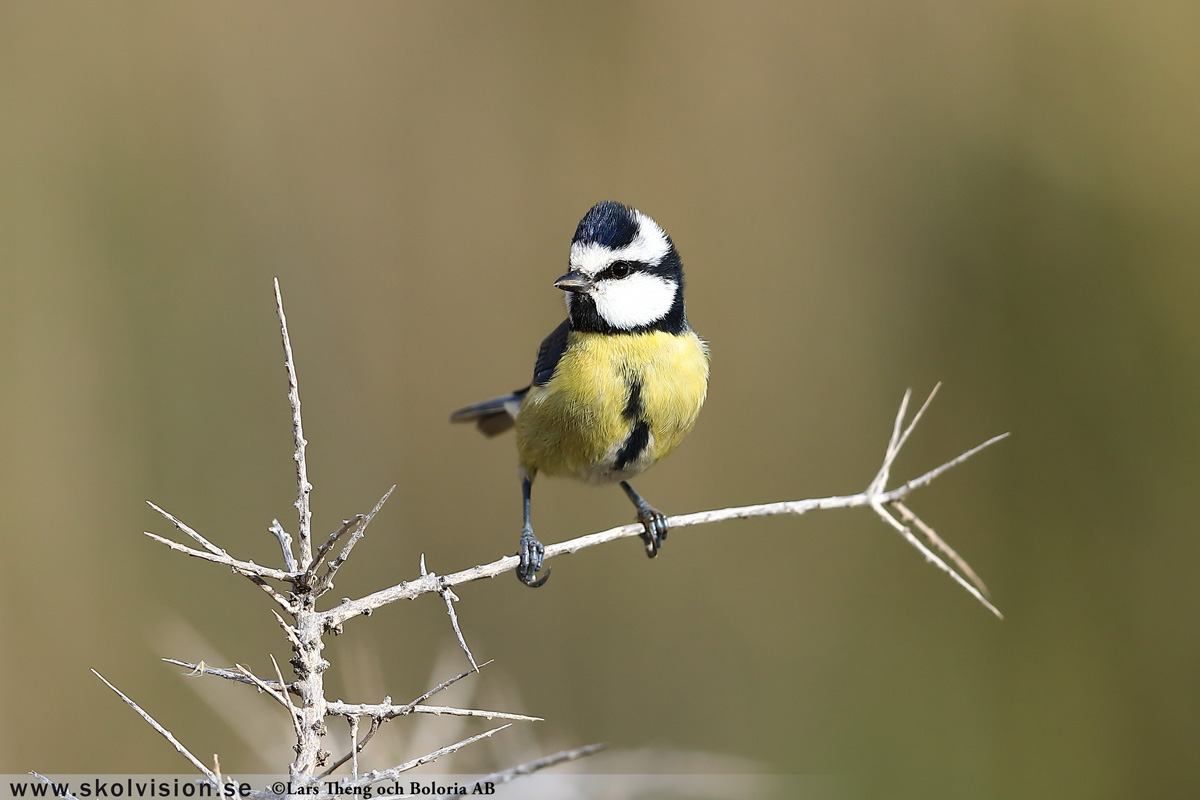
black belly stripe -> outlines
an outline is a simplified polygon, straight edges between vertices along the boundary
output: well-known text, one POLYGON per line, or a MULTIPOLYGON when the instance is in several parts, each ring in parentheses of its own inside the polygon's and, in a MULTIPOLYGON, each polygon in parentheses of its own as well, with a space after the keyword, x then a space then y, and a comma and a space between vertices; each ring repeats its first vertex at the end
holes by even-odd
POLYGON ((642 383, 638 378, 629 379, 629 396, 625 407, 622 412, 622 417, 635 422, 623 446, 617 453, 614 465, 615 471, 621 471, 630 463, 636 460, 644 451, 648 445, 650 432, 648 423, 643 417, 644 408, 641 399, 642 383))
POLYGON ((641 398, 642 382, 636 378, 629 382, 629 396, 625 407, 622 412, 622 416, 626 419, 633 420, 640 418, 642 414, 643 408, 641 398))
POLYGON ((638 419, 625 442, 624 446, 618 451, 614 465, 614 470, 619 472, 625 468, 629 463, 634 461, 643 453, 649 442, 649 427, 645 420, 638 419))

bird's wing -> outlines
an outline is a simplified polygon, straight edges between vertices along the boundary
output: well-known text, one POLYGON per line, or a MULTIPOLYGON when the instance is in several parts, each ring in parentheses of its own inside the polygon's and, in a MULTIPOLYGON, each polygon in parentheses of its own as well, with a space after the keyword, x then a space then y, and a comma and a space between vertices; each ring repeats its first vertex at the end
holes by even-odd
POLYGON ((494 436, 513 427, 514 421, 527 388, 512 393, 468 406, 453 413, 450 418, 450 422, 461 422, 474 421, 482 432, 489 436, 494 436))
POLYGON ((567 347, 569 328, 569 319, 563 321, 557 328, 544 339, 539 348, 535 365, 532 386, 542 386, 549 382, 559 361, 567 347))

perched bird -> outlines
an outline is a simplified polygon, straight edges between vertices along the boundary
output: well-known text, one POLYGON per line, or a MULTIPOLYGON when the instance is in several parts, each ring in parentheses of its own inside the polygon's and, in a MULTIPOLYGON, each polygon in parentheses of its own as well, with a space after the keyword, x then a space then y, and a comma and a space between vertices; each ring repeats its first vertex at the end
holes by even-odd
POLYGON ((654 220, 637 210, 612 201, 594 205, 580 221, 572 241, 568 271, 553 283, 564 292, 568 317, 540 345, 530 386, 462 409, 450 416, 453 422, 475 421, 482 432, 492 437, 515 425, 524 510, 517 575, 527 586, 539 587, 549 578, 549 567, 539 579, 545 550, 533 532, 530 514, 531 485, 539 472, 597 483, 618 482, 636 507, 648 556, 654 558, 667 535, 667 518, 638 494, 627 481, 667 456, 692 428, 706 396, 709 367, 708 347, 689 326, 684 308, 682 262, 670 238, 654 220))

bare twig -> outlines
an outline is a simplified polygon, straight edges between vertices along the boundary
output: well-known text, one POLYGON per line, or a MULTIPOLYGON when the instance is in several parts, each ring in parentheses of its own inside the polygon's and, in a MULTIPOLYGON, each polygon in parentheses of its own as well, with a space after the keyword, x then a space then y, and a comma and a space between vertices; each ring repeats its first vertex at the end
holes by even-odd
POLYGON ((426 714, 437 716, 451 716, 480 718, 488 720, 497 719, 513 721, 520 721, 537 722, 544 721, 545 718, 508 712, 500 712, 488 710, 463 708, 444 706, 433 706, 417 704, 411 707, 411 713, 426 714))
POLYGON ((297 727, 296 731, 299 737, 300 732, 298 727, 300 716, 290 697, 290 691, 291 687, 284 681, 279 665, 273 654, 270 656, 278 681, 278 687, 285 687, 287 689, 277 692, 277 696, 282 696, 293 722, 297 727))
MULTIPOLYGON (((544 721, 539 717, 505 712, 421 704, 430 696, 447 687, 461 678, 475 673, 476 669, 472 669, 436 687, 412 702, 402 705, 395 705, 388 702, 380 704, 354 704, 330 700, 326 705, 326 716, 361 716, 377 718, 384 721, 415 713, 442 716, 456 716, 517 721, 544 721)), ((162 661, 188 669, 196 676, 208 675, 256 687, 284 705, 292 713, 297 712, 288 695, 300 693, 293 683, 284 681, 277 664, 272 656, 278 680, 270 681, 256 675, 242 665, 237 665, 237 671, 198 664, 172 658, 161 658, 162 661)))
POLYGON ((293 648, 302 647, 296 628, 285 621, 282 616, 272 609, 272 612, 281 628, 284 632, 293 648))
MULTIPOLYGON (((357 778, 357 757, 374 736, 381 726, 383 720, 372 718, 369 730, 362 740, 357 742, 352 750, 336 760, 321 773, 317 776, 316 780, 320 781, 325 779, 346 762, 351 760, 355 760, 354 777, 357 778)), ((358 717, 350 717, 356 724, 358 717)))
POLYGON ((292 537, 282 526, 278 519, 274 519, 269 529, 276 537, 280 545, 286 568, 290 572, 295 573, 299 571, 298 567, 292 547, 292 537))
MULTIPOLYGON (((256 686, 274 699, 289 712, 290 718, 298 740, 303 736, 299 716, 286 691, 279 691, 268 684, 239 663, 236 668, 256 686)), ((282 678, 280 674, 279 685, 283 684, 282 678)))
MULTIPOLYGON (((398 712, 388 719, 409 714, 426 700, 468 676, 476 673, 478 669, 494 663, 490 660, 479 665, 476 669, 466 671, 442 682, 405 705, 398 708, 398 712)), ((372 717, 370 730, 358 744, 358 751, 361 752, 378 730, 385 719, 380 717, 372 717)), ((317 776, 318 780, 322 780, 355 755, 351 753, 347 753, 335 761, 324 772, 317 776)), ((391 698, 385 698, 382 706, 391 706, 391 698)))
POLYGON ((213 675, 220 678, 258 687, 265 687, 276 692, 280 691, 281 685, 288 693, 298 694, 292 683, 284 682, 275 683, 261 678, 255 675, 250 675, 243 671, 236 671, 209 666, 202 662, 198 664, 172 658, 162 658, 161 661, 192 670, 189 676, 213 675))
POLYGON ((295 574, 268 567, 258 565, 250 561, 244 561, 234 558, 223 551, 216 553, 208 553, 188 547, 151 532, 145 531, 145 535, 177 551, 193 557, 228 566, 235 571, 250 577, 269 578, 282 581, 293 582, 299 577, 295 574))
POLYGON ((330 534, 326 541, 319 546, 314 556, 313 562, 307 572, 309 578, 323 563, 325 556, 341 537, 361 523, 366 518, 361 514, 357 514, 353 517, 344 521, 337 530, 330 534))
POLYGON ((908 438, 933 400, 942 385, 940 381, 935 385, 926 399, 907 426, 896 445, 895 449, 897 454, 902 449, 908 438))
POLYGON ((477 717, 487 719, 500 719, 512 721, 544 721, 543 718, 513 713, 442 706, 432 706, 416 704, 409 704, 401 706, 388 704, 351 704, 338 701, 329 701, 327 705, 327 714, 331 716, 342 716, 351 717, 362 716, 375 718, 385 721, 415 713, 431 714, 441 716, 477 717))
POLYGON ((347 788, 368 785, 384 780, 394 779, 405 772, 433 761, 440 757, 457 751, 475 742, 491 736, 511 726, 512 723, 497 727, 446 746, 420 757, 382 771, 374 771, 367 773, 356 780, 343 782, 342 787, 347 788))
MULTIPOLYGON (((445 602, 452 626, 461 648, 468 658, 475 671, 479 669, 463 636, 453 604, 459 599, 449 587, 443 585, 439 592, 445 602)), ((437 577, 433 573, 427 572, 425 557, 422 553, 420 561, 421 576, 437 577)))
POLYGON ((901 534, 904 539, 925 556, 926 560, 946 573, 997 617, 1003 619, 1002 613, 990 602, 983 595, 977 588, 964 578, 944 561, 925 546, 909 529, 896 519, 886 508, 883 503, 873 503, 872 507, 883 520, 901 534))
POLYGON ((884 490, 890 476, 890 468, 899 451, 899 445, 902 435, 903 422, 911 396, 911 389, 907 389, 904 395, 894 422, 893 430, 887 445, 882 465, 867 488, 867 494, 876 494, 884 490))
POLYGON ((243 575, 260 588, 280 606, 289 612, 293 610, 292 603, 260 576, 249 571, 251 567, 270 570, 270 568, 259 568, 251 562, 239 562, 235 559, 208 554, 185 546, 150 532, 143 532, 146 536, 166 545, 172 549, 200 559, 230 566, 233 571, 243 575), (242 564, 248 565, 242 568, 242 564))
POLYGON ((878 494, 884 491, 889 480, 892 466, 908 438, 936 395, 941 386, 940 382, 935 385, 926 399, 907 426, 903 425, 911 395, 911 389, 906 390, 894 422, 893 430, 886 449, 884 459, 880 469, 867 488, 867 494, 878 494))
POLYGON ((468 676, 477 673, 482 668, 491 664, 494 660, 490 660, 478 665, 471 670, 466 671, 444 681, 426 692, 406 705, 406 707, 412 708, 428 699, 468 676))
POLYGON ((349 557, 355 546, 365 535, 367 527, 381 509, 397 486, 393 485, 380 499, 373 508, 363 519, 361 523, 356 527, 338 556, 328 564, 326 570, 316 582, 314 589, 315 594, 319 596, 333 587, 333 579, 337 572, 349 557))
POLYGON ((285 356, 285 367, 289 387, 288 398, 292 413, 292 422, 295 450, 293 458, 296 464, 297 480, 297 499, 295 505, 298 511, 299 525, 298 540, 300 569, 307 570, 312 561, 310 494, 313 488, 308 479, 305 451, 307 442, 304 437, 297 377, 289 334, 278 279, 274 280, 277 315, 279 319, 285 356))
POLYGON ((161 735, 168 740, 177 751, 193 764, 214 786, 219 788, 220 782, 216 775, 207 766, 188 751, 171 732, 158 723, 153 717, 101 675, 95 669, 90 670, 145 720, 161 735))
POLYGON ((358 737, 359 717, 353 716, 348 719, 350 729, 351 747, 350 752, 352 759, 352 777, 357 780, 359 772, 357 755, 360 752, 358 744, 358 737))
POLYGON ((148 505, 173 524, 179 530, 203 546, 210 553, 228 558, 228 554, 224 549, 217 546, 186 524, 151 501, 146 501, 148 505))
POLYGON ((966 561, 943 540, 937 535, 935 531, 924 522, 901 502, 899 501, 890 504, 900 515, 902 521, 917 528, 936 549, 940 551, 953 563, 957 570, 972 582, 985 597, 989 594, 987 587, 966 561))
POLYGON ((949 461, 908 482, 901 486, 886 493, 880 498, 885 498, 884 502, 892 503, 901 500, 914 490, 929 485, 936 478, 988 447, 1008 437, 1011 433, 1005 432, 992 437, 949 461))
POLYGON ((578 748, 559 752, 512 768, 490 774, 480 779, 478 783, 488 783, 501 784, 509 782, 518 777, 525 776, 556 765, 569 762, 595 754, 605 749, 607 745, 603 743, 597 743, 578 748))
POLYGON ((178 543, 150 532, 144 532, 147 536, 166 545, 172 549, 194 557, 225 565, 248 578, 283 607, 290 610, 292 604, 286 598, 264 580, 266 578, 295 583, 298 577, 295 573, 286 572, 236 559, 181 521, 152 502, 146 501, 149 505, 171 522, 177 528, 202 545, 209 552, 203 552, 178 543))

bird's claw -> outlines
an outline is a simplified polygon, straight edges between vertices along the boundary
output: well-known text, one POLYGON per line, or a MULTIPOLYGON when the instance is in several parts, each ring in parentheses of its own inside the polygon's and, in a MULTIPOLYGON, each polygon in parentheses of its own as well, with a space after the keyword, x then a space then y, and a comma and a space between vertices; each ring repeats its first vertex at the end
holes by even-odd
POLYGON ((542 569, 544 554, 544 546, 540 543, 531 530, 527 529, 521 533, 519 556, 520 560, 516 572, 517 576, 522 583, 532 588, 537 588, 545 584, 548 579, 551 569, 547 566, 545 574, 538 578, 536 573, 542 569))
POLYGON ((648 558, 656 557, 668 534, 668 524, 666 515, 648 504, 638 507, 638 521, 643 525, 644 529, 642 536, 648 558))

